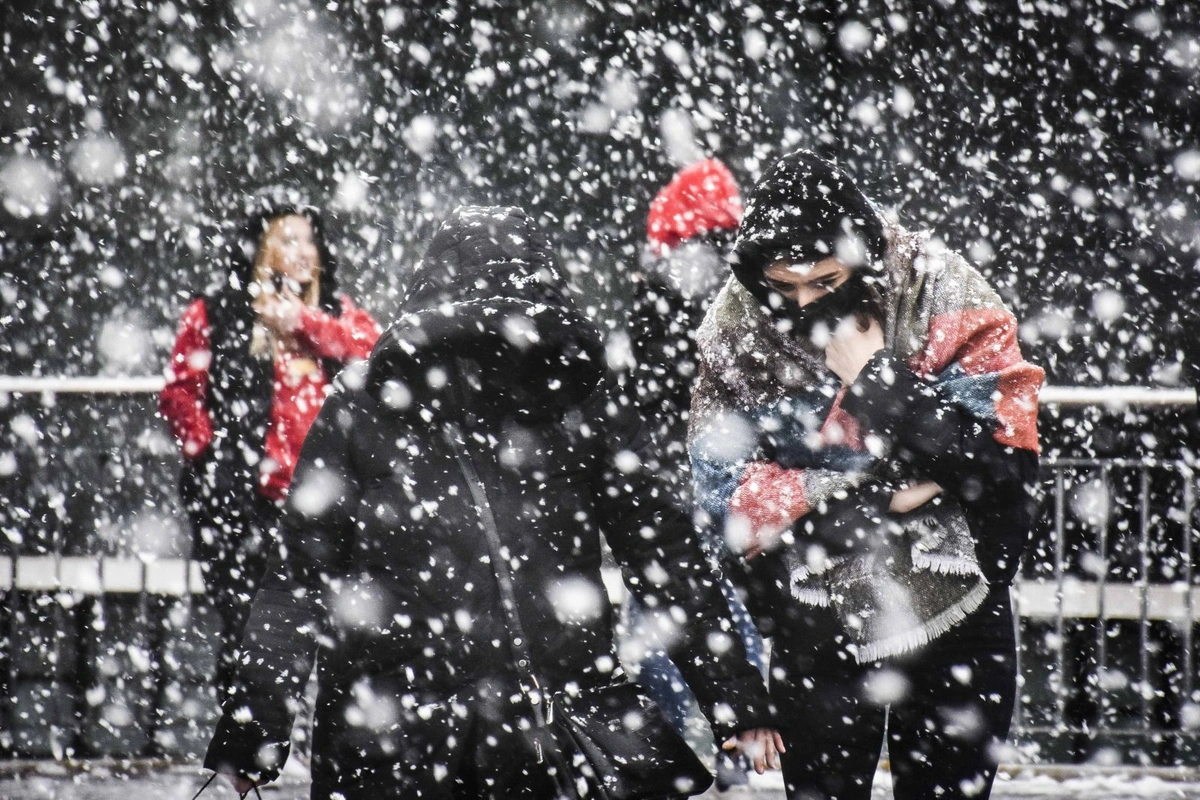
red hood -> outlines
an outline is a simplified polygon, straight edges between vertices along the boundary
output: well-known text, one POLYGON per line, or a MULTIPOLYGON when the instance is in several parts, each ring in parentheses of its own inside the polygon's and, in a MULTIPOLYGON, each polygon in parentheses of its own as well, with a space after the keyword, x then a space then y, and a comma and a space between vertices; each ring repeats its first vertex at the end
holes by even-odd
POLYGON ((647 235, 652 248, 661 255, 681 242, 712 231, 737 229, 743 213, 743 206, 738 187, 728 168, 717 159, 706 159, 682 169, 656 196, 651 204, 648 218, 647 235))

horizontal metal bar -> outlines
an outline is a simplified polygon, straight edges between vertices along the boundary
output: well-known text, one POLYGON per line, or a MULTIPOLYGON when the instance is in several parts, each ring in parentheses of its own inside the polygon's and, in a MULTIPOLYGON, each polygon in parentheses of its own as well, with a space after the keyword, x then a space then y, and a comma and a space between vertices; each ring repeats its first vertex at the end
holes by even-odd
POLYGON ((137 377, 133 376, 115 377, 42 377, 0 376, 0 393, 30 394, 47 393, 112 394, 128 394, 159 393, 165 385, 165 378, 150 376, 137 377))
POLYGON ((1091 737, 1110 735, 1120 737, 1147 738, 1151 736, 1160 736, 1200 739, 1200 731, 1177 728, 1157 727, 1147 728, 1141 725, 1134 726, 1124 725, 1113 726, 1103 725, 1084 726, 1080 725, 1053 725, 1040 724, 1036 725, 1014 725, 1012 729, 1014 733, 1025 734, 1053 734, 1058 735, 1067 734, 1082 735, 1091 737))
POLYGON ((1045 386, 1039 394, 1039 400, 1042 405, 1095 406, 1195 406, 1198 402, 1197 390, 1193 388, 1158 388, 1126 386, 1087 387, 1045 386))
POLYGON ((1183 459, 1133 458, 1106 457, 1096 458, 1071 458, 1048 457, 1041 460, 1040 467, 1051 469, 1074 468, 1090 468, 1143 469, 1173 469, 1185 475, 1191 475, 1191 466, 1183 459))
MULTIPOLYGON (((1093 790, 1088 787, 1077 787, 1064 793, 1062 786, 1038 787, 1022 791, 1019 796, 1032 797, 1091 797, 1171 796, 1184 797, 1194 791, 1193 787, 1157 787, 1146 789, 1150 794, 1144 793, 1142 789, 1130 786, 1129 782, 1147 779, 1172 783, 1194 783, 1200 781, 1200 769, 1194 766, 1151 766, 1127 764, 1109 767, 1086 764, 1040 763, 1002 763, 998 770, 1011 778, 1017 776, 1046 778, 1056 782, 1077 781, 1120 781, 1114 784, 1105 784, 1103 789, 1093 790)), ((1185 732, 1173 731, 1169 735, 1190 735, 1185 732)), ((1012 792, 1013 786, 1005 787, 1005 793, 1012 792)))
MULTIPOLYGON (((1169 388, 1126 386, 1080 387, 1072 386, 1046 386, 1040 390, 1039 400, 1042 405, 1091 406, 1171 406, 1196 406, 1200 401, 1195 388, 1169 388)), ((122 394, 157 393, 164 387, 165 379, 159 376, 87 377, 55 377, 0 376, 0 393, 73 393, 122 394)))
POLYGON ((15 558, 0 555, 0 590, 16 589, 26 591, 67 591, 93 595, 147 592, 151 594, 181 596, 189 593, 202 593, 205 587, 198 562, 177 558, 165 558, 145 561, 140 558, 92 556, 19 556, 15 558))
MULTIPOLYGON (((1188 595, 1190 591, 1193 607, 1200 602, 1200 587, 1189 587, 1183 583, 1141 585, 1133 583, 1107 582, 1103 583, 1079 581, 1067 578, 1062 587, 1061 615, 1066 618, 1098 618, 1103 596, 1104 618, 1138 620, 1142 618, 1142 590, 1146 592, 1146 619, 1176 622, 1186 622, 1189 618, 1188 595)), ((1022 617, 1054 619, 1060 612, 1057 583, 1053 581, 1025 581, 1017 581, 1014 586, 1019 612, 1022 617)))
MULTIPOLYGON (((12 589, 14 581, 19 591, 68 591, 94 594, 147 592, 162 595, 179 595, 204 592, 204 585, 198 562, 177 558, 148 560, 126 557, 58 556, 17 556, 15 563, 11 557, 0 557, 0 590, 12 589), (184 579, 190 568, 190 581, 184 579)), ((1142 585, 1108 582, 1104 584, 1067 579, 1063 585, 1061 612, 1065 618, 1096 618, 1099 614, 1102 587, 1105 615, 1109 619, 1140 619, 1142 585)), ((1193 607, 1200 607, 1200 587, 1189 587, 1182 583, 1146 585, 1147 619, 1181 622, 1189 619, 1188 594, 1190 590, 1193 607)), ((1033 619, 1054 619, 1060 612, 1056 581, 1016 581, 1014 587, 1020 616, 1033 619)), ((604 579, 610 594, 619 600, 625 588, 616 570, 605 570, 604 579)))

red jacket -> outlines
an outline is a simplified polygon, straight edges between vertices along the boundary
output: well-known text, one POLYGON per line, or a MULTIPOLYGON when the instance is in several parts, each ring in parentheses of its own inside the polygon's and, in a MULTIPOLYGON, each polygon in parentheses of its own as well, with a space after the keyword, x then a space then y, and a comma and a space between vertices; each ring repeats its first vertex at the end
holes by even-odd
MULTIPOLYGON (((332 376, 325 375, 318 358, 330 358, 342 361, 366 359, 381 333, 372 316, 343 296, 341 317, 333 317, 318 309, 302 309, 296 334, 303 351, 283 354, 274 364, 274 389, 260 472, 260 493, 278 501, 286 496, 301 445, 327 394, 332 376)), ((196 299, 183 314, 167 374, 167 383, 159 398, 159 408, 188 458, 198 458, 208 449, 213 435, 212 422, 207 405, 210 353, 209 325, 204 299, 196 299)))

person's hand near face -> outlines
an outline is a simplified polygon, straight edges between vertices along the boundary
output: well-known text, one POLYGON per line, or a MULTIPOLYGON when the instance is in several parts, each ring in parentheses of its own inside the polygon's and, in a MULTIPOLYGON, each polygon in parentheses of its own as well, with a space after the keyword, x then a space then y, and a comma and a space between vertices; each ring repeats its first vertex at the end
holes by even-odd
MULTIPOLYGON (((837 291, 850 279, 853 269, 834 256, 810 265, 793 265, 784 260, 776 261, 764 271, 766 285, 785 300, 803 308, 837 291)), ((863 315, 845 318, 833 332, 825 351, 827 367, 847 385, 852 383, 873 355, 884 347, 884 337, 879 322, 863 315)))
POLYGON ((261 292, 254 302, 254 306, 263 325, 279 336, 288 336, 298 328, 300 313, 304 306, 303 300, 286 287, 281 290, 267 291, 261 292))
POLYGON ((855 381, 862 370, 875 354, 884 347, 884 338, 881 326, 877 320, 869 317, 865 328, 859 319, 847 318, 840 323, 834 332, 826 349, 826 365, 847 387, 855 381))
POLYGON ((274 220, 264 235, 262 246, 270 271, 270 281, 262 284, 253 304, 262 324, 277 335, 286 336, 294 332, 299 325, 300 313, 305 304, 304 299, 312 282, 319 274, 319 257, 311 223, 303 215, 289 215, 274 220))

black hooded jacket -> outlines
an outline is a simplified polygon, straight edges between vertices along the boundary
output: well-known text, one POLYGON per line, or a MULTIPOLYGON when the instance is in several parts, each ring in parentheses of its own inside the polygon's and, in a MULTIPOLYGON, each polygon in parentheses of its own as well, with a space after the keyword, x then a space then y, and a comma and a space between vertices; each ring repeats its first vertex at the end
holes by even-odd
MULTIPOLYGON (((346 369, 306 440, 281 527, 286 555, 271 565, 247 624, 236 694, 231 697, 207 755, 206 766, 272 777, 286 751, 296 706, 318 649, 320 690, 313 750, 314 797, 348 789, 340 776, 350 765, 389 756, 432 761, 420 743, 448 738, 422 711, 455 698, 465 709, 461 719, 491 718, 514 722, 528 714, 519 703, 486 708, 471 699, 481 685, 513 685, 512 651, 479 517, 458 460, 465 457, 480 477, 511 558, 521 616, 539 683, 548 690, 607 683, 618 670, 611 609, 601 577, 601 531, 645 606, 682 622, 670 651, 721 734, 768 724, 761 678, 748 662, 689 522, 642 465, 651 443, 635 412, 603 368, 603 350, 597 329, 578 312, 544 235, 517 209, 468 208, 457 211, 436 234, 395 322, 379 341, 368 365, 346 369), (363 697, 382 698, 397 712, 377 726, 363 697)), ((450 738, 470 749, 470 734, 450 738)))
POLYGON ((690 403, 690 387, 698 370, 693 333, 703 320, 707 299, 686 299, 659 275, 648 275, 638 282, 630 320, 631 350, 635 360, 634 391, 639 411, 662 446, 658 456, 658 472, 682 500, 691 496, 686 449, 687 413, 690 403))

